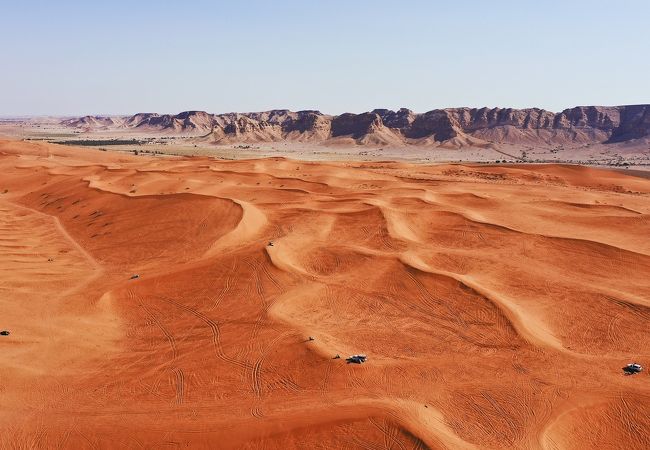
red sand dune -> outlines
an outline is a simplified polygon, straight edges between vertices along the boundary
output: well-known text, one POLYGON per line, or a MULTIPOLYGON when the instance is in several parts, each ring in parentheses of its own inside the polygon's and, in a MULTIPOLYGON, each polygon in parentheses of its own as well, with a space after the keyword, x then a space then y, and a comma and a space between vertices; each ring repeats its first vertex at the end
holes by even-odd
POLYGON ((3 360, 0 370, 0 447, 5 448, 614 448, 650 448, 650 385, 647 372, 624 377, 621 366, 634 360, 650 365, 650 180, 615 172, 572 166, 424 166, 395 163, 311 163, 281 159, 218 161, 205 158, 160 159, 3 140, 0 144, 0 327, 12 333, 0 338, 3 360), (358 352, 370 356, 365 365, 346 364, 345 357, 358 352))

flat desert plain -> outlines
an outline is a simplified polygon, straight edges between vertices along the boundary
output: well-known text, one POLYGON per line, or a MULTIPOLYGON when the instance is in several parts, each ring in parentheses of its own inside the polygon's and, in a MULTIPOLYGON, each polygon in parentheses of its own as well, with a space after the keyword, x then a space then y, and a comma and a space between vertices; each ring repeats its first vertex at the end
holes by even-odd
POLYGON ((634 361, 650 366, 650 179, 612 171, 565 165, 415 165, 391 162, 306 162, 277 158, 231 161, 202 158, 154 158, 35 143, 1 141, 0 148, 0 328, 11 332, 0 338, 0 448, 366 448, 371 449, 514 448, 650 448, 650 378, 647 372, 625 377, 621 367, 634 361), (362 353, 369 357, 364 364, 346 364, 347 356, 362 353))

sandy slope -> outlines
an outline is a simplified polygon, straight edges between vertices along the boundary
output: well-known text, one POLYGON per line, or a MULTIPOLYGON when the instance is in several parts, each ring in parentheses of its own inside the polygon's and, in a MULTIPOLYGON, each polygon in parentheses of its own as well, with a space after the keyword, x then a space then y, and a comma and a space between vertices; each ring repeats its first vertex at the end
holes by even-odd
POLYGON ((310 163, 279 158, 224 162, 203 158, 154 159, 81 149, 0 141, 0 326, 13 332, 0 340, 3 362, 0 368, 0 448, 617 448, 650 447, 650 385, 647 373, 626 378, 619 369, 633 359, 650 366, 650 180, 575 166, 415 166, 399 163, 310 163), (364 352, 371 358, 365 365, 349 365, 333 356, 364 352))

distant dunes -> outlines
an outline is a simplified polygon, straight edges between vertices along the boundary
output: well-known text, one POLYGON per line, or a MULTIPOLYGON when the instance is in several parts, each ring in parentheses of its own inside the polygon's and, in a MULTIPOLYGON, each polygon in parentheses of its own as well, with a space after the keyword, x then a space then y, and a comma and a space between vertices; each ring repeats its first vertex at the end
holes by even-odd
POLYGON ((338 144, 407 146, 408 145, 456 147, 475 146, 488 146, 492 144, 522 144, 547 146, 577 144, 617 143, 631 141, 650 141, 650 105, 609 106, 579 106, 556 113, 537 108, 523 109, 501 108, 463 108, 435 109, 421 114, 404 108, 397 110, 379 109, 359 114, 327 115, 315 110, 296 111, 274 110, 264 112, 213 114, 202 111, 187 111, 177 114, 139 113, 132 116, 88 116, 63 120, 60 125, 89 132, 108 131, 128 131, 147 134, 152 133, 190 137, 205 143, 248 143, 288 141, 338 144))

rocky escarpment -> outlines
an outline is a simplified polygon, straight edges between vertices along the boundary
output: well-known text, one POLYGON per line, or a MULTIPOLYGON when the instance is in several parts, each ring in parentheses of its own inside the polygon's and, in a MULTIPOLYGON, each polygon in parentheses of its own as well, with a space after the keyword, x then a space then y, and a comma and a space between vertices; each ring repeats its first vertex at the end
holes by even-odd
POLYGON ((88 116, 66 119, 59 122, 64 126, 72 128, 92 129, 113 128, 124 126, 124 118, 120 117, 104 116, 88 116))
POLYGON ((620 142, 648 137, 650 128, 650 107, 647 105, 635 105, 626 107, 620 112, 619 120, 617 126, 613 128, 612 133, 609 138, 609 142, 620 142))
POLYGON ((420 114, 404 108, 397 111, 379 109, 359 114, 347 113, 332 117, 313 110, 300 111, 278 110, 250 113, 211 114, 201 111, 187 111, 176 115, 149 113, 141 113, 127 117, 99 117, 89 116, 61 121, 64 126, 91 131, 127 129, 127 130, 189 136, 208 142, 220 143, 239 142, 309 141, 335 144, 339 142, 375 145, 439 145, 458 146, 497 143, 553 145, 620 142, 639 139, 650 139, 650 104, 612 107, 592 106, 579 106, 556 113, 537 108, 523 109, 501 108, 461 108, 437 109, 420 114))

